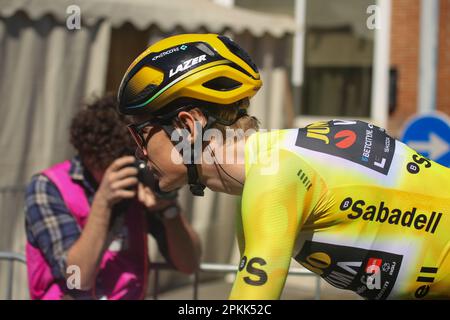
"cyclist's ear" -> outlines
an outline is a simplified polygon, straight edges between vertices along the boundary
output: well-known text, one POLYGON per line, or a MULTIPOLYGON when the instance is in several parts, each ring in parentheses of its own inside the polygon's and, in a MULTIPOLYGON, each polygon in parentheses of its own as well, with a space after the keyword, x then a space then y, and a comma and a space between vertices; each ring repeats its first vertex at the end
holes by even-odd
POLYGON ((172 125, 177 129, 188 129, 185 122, 180 118, 179 113, 172 121, 172 125))
POLYGON ((193 133, 192 132, 187 122, 184 122, 183 124, 183 128, 189 131, 189 133, 193 133))
POLYGON ((193 121, 194 121, 194 119, 190 113, 186 111, 182 111, 178 113, 178 115, 177 122, 180 127, 186 129, 190 132, 191 132, 189 123, 193 121))
POLYGON ((186 130, 190 133, 189 138, 191 142, 191 143, 196 140, 195 139, 197 133, 195 127, 196 129, 196 120, 197 120, 194 116, 194 115, 187 111, 183 111, 179 112, 178 117, 180 127, 186 130))
POLYGON ((203 129, 207 123, 207 119, 203 113, 199 109, 195 108, 188 111, 182 111, 178 113, 178 118, 182 125, 190 134, 190 138, 192 143, 198 137, 202 138, 203 134, 203 129))

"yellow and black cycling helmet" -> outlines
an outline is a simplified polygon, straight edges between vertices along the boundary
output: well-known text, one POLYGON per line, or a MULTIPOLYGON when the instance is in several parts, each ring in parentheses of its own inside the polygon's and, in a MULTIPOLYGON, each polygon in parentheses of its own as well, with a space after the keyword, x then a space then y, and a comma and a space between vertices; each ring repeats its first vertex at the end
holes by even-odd
POLYGON ((181 106, 195 102, 197 106, 206 105, 229 105, 246 98, 250 98, 258 91, 262 84, 257 67, 251 60, 247 53, 228 37, 215 34, 181 34, 164 39, 149 47, 132 62, 122 79, 118 93, 119 112, 129 115, 149 114, 167 116, 175 111, 181 106))
MULTIPOLYGON (((216 122, 229 125, 209 114, 205 109, 215 106, 240 106, 235 121, 247 111, 238 102, 248 99, 255 95, 262 85, 257 67, 251 60, 247 53, 229 38, 215 34, 183 34, 164 39, 152 45, 136 58, 125 73, 118 92, 118 107, 120 113, 128 115, 151 115, 161 123, 162 127, 170 138, 174 128, 170 120, 177 115, 179 111, 193 107, 201 107, 208 119, 206 129, 216 122)), ((191 192, 195 195, 200 196, 204 195, 205 184, 201 184, 196 164, 200 155, 192 150, 190 163, 186 164, 189 184, 191 192)), ((198 134, 197 138, 202 142, 202 137, 198 134)))

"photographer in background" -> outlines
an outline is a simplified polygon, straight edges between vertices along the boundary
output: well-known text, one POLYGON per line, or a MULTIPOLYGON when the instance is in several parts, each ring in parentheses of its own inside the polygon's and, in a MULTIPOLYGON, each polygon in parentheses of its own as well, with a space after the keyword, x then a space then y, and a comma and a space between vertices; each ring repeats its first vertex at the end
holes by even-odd
POLYGON ((148 269, 147 234, 151 233, 157 241, 160 252, 172 266, 186 274, 192 273, 198 268, 200 256, 200 245, 198 237, 181 213, 176 200, 160 198, 147 186, 138 181, 138 171, 134 165, 133 145, 126 128, 126 118, 116 113, 116 101, 113 95, 99 99, 78 112, 72 121, 70 132, 72 144, 78 152, 77 156, 43 171, 32 178, 26 193, 26 205, 27 263, 30 294, 32 299, 145 299, 148 269))

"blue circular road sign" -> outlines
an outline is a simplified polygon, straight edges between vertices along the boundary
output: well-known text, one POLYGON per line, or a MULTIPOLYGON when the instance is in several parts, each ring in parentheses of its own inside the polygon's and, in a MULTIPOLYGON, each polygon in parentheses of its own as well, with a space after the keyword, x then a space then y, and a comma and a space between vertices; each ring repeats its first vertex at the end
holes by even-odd
POLYGON ((423 155, 445 166, 450 167, 450 122, 448 117, 442 114, 436 113, 417 116, 410 120, 405 127, 401 140, 402 141, 423 155))

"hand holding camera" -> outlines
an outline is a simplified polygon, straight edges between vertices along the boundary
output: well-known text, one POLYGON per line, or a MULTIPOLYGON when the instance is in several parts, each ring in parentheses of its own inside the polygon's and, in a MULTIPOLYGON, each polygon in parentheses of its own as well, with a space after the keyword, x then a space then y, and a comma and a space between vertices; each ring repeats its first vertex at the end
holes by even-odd
POLYGON ((111 208, 120 202, 137 196, 139 201, 143 203, 149 210, 158 210, 167 206, 177 197, 177 192, 163 192, 159 189, 158 182, 148 168, 145 162, 138 160, 132 156, 126 156, 117 159, 109 166, 105 172, 96 195, 97 201, 102 201, 107 207, 111 208))
POLYGON ((137 168, 138 172, 137 176, 139 181, 137 191, 138 189, 138 200, 146 206, 150 210, 154 211, 158 211, 173 205, 175 200, 177 196, 177 191, 169 192, 164 192, 160 190, 158 181, 150 171, 145 162, 141 160, 136 160, 133 165, 137 168))
POLYGON ((136 196, 138 180, 137 176, 138 172, 137 168, 133 165, 135 158, 131 156, 125 156, 117 159, 106 169, 95 197, 96 201, 101 203, 110 209, 119 202, 123 200, 134 198, 136 196))

